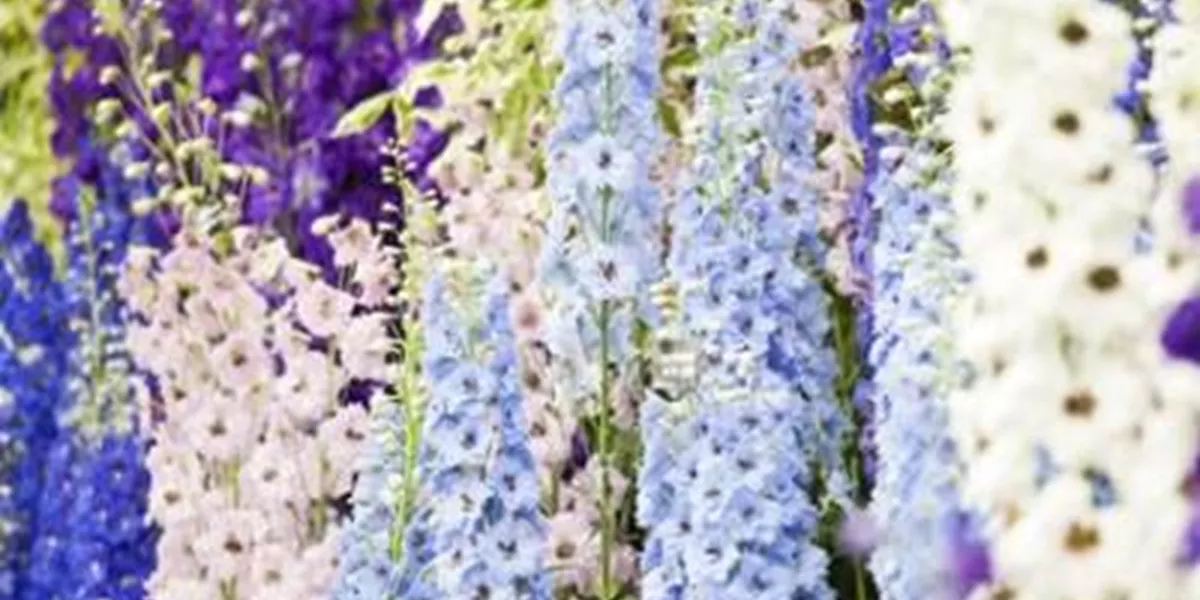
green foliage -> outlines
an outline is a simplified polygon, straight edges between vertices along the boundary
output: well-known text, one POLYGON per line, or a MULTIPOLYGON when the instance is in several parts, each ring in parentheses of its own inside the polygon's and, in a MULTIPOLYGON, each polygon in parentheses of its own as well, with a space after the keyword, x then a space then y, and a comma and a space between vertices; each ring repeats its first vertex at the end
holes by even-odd
POLYGON ((14 198, 24 198, 29 202, 42 240, 49 241, 57 239, 58 234, 48 210, 50 182, 55 173, 56 163, 49 144, 53 126, 45 94, 53 61, 47 50, 42 47, 38 36, 45 9, 43 2, 24 0, 0 0, 0 211, 14 198))

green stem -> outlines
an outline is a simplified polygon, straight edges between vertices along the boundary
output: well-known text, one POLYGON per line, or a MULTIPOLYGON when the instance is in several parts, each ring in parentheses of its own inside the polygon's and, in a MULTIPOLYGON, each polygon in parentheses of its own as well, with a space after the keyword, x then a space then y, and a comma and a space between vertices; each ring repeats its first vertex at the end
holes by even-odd
POLYGON ((402 297, 409 305, 403 319, 403 332, 401 376, 398 392, 404 417, 402 485, 396 507, 396 512, 389 539, 390 557, 398 564, 404 560, 404 537, 413 514, 418 492, 417 469, 421 428, 423 418, 419 394, 420 360, 423 350, 423 339, 417 305, 423 279, 420 269, 422 257, 418 251, 420 240, 414 229, 424 226, 416 203, 423 201, 419 191, 402 177, 399 182, 405 198, 413 199, 407 204, 404 279, 402 297))
POLYGON ((597 451, 601 466, 601 485, 600 506, 601 528, 601 560, 600 591, 602 600, 611 600, 617 596, 612 575, 612 552, 615 534, 612 489, 609 474, 611 463, 611 445, 610 398, 612 385, 610 371, 608 367, 610 350, 608 331, 612 308, 609 301, 602 301, 598 323, 601 335, 599 352, 600 356, 599 407, 597 434, 597 451))

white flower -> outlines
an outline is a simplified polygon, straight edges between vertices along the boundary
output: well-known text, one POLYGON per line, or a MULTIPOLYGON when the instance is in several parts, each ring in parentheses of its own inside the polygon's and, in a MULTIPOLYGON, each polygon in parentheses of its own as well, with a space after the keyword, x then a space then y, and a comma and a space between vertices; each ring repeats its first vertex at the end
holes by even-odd
POLYGON ((1015 588, 1033 598, 1104 598, 1114 583, 1114 574, 1119 573, 1122 565, 1117 562, 1122 552, 1116 547, 1113 529, 1120 526, 1092 506, 1090 485, 1081 477, 1063 474, 1056 477, 1023 506, 1013 525, 997 537, 995 551, 1001 577, 1015 588))
POLYGON ((254 535, 257 516, 252 510, 232 510, 210 520, 211 528, 200 536, 195 543, 196 555, 208 571, 210 577, 222 580, 240 579, 248 576, 253 561, 249 560, 253 554, 256 542, 254 535))
POLYGON ((1135 453, 1139 425, 1152 409, 1153 399, 1150 383, 1138 365, 1131 365, 1122 361, 1100 357, 1086 359, 1079 376, 1063 387, 1050 387, 1039 397, 1041 424, 1038 428, 1045 446, 1060 466, 1078 468, 1099 468, 1107 472, 1120 473, 1125 469, 1108 467, 1129 467, 1128 458, 1135 453))
POLYGON ((986 513, 997 514, 1007 506, 1017 504, 1027 499, 1036 488, 1035 452, 1033 446, 1025 442, 1004 437, 987 439, 985 447, 973 455, 961 489, 962 498, 968 505, 982 508, 986 513))

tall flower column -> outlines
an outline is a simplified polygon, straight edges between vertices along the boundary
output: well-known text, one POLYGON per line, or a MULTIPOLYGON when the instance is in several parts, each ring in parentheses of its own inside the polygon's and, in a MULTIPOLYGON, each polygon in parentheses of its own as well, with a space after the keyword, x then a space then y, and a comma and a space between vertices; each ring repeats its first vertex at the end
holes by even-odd
POLYGON ((647 288, 656 275, 658 198, 648 173, 656 149, 655 96, 658 85, 658 12, 654 0, 557 0, 558 51, 565 63, 555 91, 558 119, 548 147, 548 190, 553 206, 545 238, 540 276, 551 308, 546 341, 553 358, 554 395, 592 423, 592 444, 598 465, 600 539, 598 588, 600 597, 609 600, 619 594, 614 557, 619 542, 617 513, 624 494, 619 494, 614 463, 618 389, 636 383, 634 343, 637 320, 648 318, 647 288))
POLYGON ((1035 3, 989 1, 948 3, 945 12, 953 41, 972 47, 971 66, 958 81, 951 100, 950 137, 954 140, 957 178, 954 196, 962 250, 971 274, 971 297, 956 333, 960 353, 973 367, 969 382, 951 399, 951 426, 965 464, 964 501, 980 515, 991 554, 993 582, 975 592, 1017 599, 1138 597, 1187 598, 1177 552, 1188 515, 1188 499, 1179 491, 1190 470, 1196 443, 1196 377, 1178 374, 1157 346, 1161 306, 1154 293, 1172 282, 1164 253, 1140 251, 1135 243, 1141 220, 1149 212, 1153 181, 1149 165, 1135 153, 1136 128, 1112 99, 1122 91, 1134 51, 1128 15, 1116 6, 1093 0, 1063 0, 1035 3))
POLYGON ((848 498, 848 480, 839 455, 847 424, 833 397, 834 359, 826 340, 830 331, 825 294, 816 274, 823 265, 824 247, 817 238, 817 198, 805 179, 814 170, 811 97, 788 66, 797 53, 785 2, 769 2, 753 6, 731 2, 697 8, 698 42, 702 59, 693 134, 695 156, 673 214, 668 283, 658 293, 665 321, 658 334, 657 392, 642 409, 645 460, 639 482, 639 519, 650 533, 643 559, 643 598, 834 598, 826 581, 828 557, 814 542, 820 511, 810 498, 820 477, 826 486, 815 495, 823 502, 848 498))

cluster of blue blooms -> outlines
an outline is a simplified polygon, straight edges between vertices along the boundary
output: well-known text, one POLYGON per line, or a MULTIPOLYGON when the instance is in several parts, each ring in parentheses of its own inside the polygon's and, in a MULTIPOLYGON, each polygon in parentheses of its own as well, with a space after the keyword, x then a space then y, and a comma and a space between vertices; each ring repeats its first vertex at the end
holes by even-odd
POLYGON ((953 385, 956 371, 952 357, 947 303, 964 284, 951 231, 953 225, 948 199, 913 183, 920 174, 916 165, 888 166, 872 185, 871 196, 879 209, 878 236, 874 249, 873 305, 875 334, 868 355, 873 372, 875 438, 878 454, 872 510, 877 521, 885 526, 870 563, 878 586, 890 599, 915 600, 940 596, 951 579, 946 569, 951 537, 948 527, 958 504, 953 481, 955 452, 947 433, 947 416, 942 400, 953 385))
MULTIPOLYGON (((122 311, 113 291, 118 267, 131 240, 143 229, 128 212, 130 189, 111 184, 95 202, 80 194, 81 216, 69 226, 66 278, 61 282, 54 280, 53 265, 43 249, 30 239, 24 205, 16 204, 6 219, 6 274, 13 285, 4 303, 15 308, 0 319, 8 338, 0 353, 0 361, 17 367, 0 384, 14 400, 6 410, 17 411, 4 419, 5 454, 14 461, 3 474, 6 489, 13 490, 14 514, 4 520, 21 526, 8 528, 1 551, 6 567, 3 584, 4 597, 26 600, 53 598, 80 600, 102 597, 116 599, 144 598, 144 582, 153 568, 156 533, 145 517, 149 476, 144 466, 144 441, 137 433, 131 412, 130 363, 121 348, 122 311), (37 326, 35 339, 24 327, 37 326), (26 297, 36 286, 38 296, 26 297)), ((121 177, 110 167, 104 177, 121 177)))
POLYGON ((687 373, 668 374, 674 405, 656 397, 643 408, 644 464, 639 483, 639 519, 651 532, 643 558, 644 598, 833 598, 825 578, 828 557, 813 543, 820 514, 811 500, 818 468, 832 497, 847 500, 850 485, 839 454, 848 422, 831 393, 836 370, 827 301, 817 273, 825 258, 815 221, 816 197, 802 179, 812 168, 812 107, 803 83, 789 73, 788 64, 797 51, 788 34, 784 3, 735 3, 737 11, 708 6, 700 17, 702 68, 697 94, 698 146, 685 189, 673 213, 669 279, 679 287, 677 353, 691 357, 687 373))
POLYGON ((655 113, 659 79, 658 4, 651 0, 556 0, 558 35, 556 50, 564 65, 554 93, 559 114, 548 145, 548 191, 554 207, 548 221, 539 276, 548 296, 550 316, 546 336, 550 354, 554 397, 581 416, 595 420, 590 443, 600 466, 600 528, 599 593, 606 598, 617 593, 612 552, 620 541, 616 514, 621 500, 613 491, 614 401, 617 388, 636 379, 635 324, 653 320, 647 289, 658 278, 659 196, 650 178, 651 159, 657 150, 659 131, 655 113))
POLYGON ((0 222, 0 395, 0 595, 13 598, 22 589, 29 565, 29 550, 37 535, 33 526, 42 494, 45 462, 58 432, 57 400, 64 394, 65 383, 62 377, 69 359, 70 335, 65 317, 68 307, 63 285, 55 279, 53 260, 35 239, 27 207, 23 202, 16 202, 0 222))
POLYGON ((494 277, 484 286, 470 285, 472 299, 457 297, 450 285, 435 273, 427 285, 427 299, 423 310, 426 347, 423 369, 427 386, 418 469, 419 488, 413 519, 405 534, 401 580, 394 597, 415 600, 511 598, 549 600, 550 578, 543 565, 545 527, 539 508, 539 489, 519 389, 516 348, 509 323, 507 285, 502 277, 494 277), (478 301, 478 307, 465 306, 478 301))
MULTIPOLYGON (((865 53, 854 83, 854 124, 864 147, 864 182, 852 212, 858 233, 856 255, 870 282, 859 330, 868 375, 857 391, 872 398, 869 429, 874 463, 871 513, 881 528, 869 563, 882 596, 901 600, 940 597, 953 589, 954 575, 949 558, 960 549, 954 524, 961 521, 953 478, 955 451, 949 438, 943 398, 953 386, 956 369, 951 357, 947 302, 962 288, 964 272, 958 261, 949 201, 935 184, 946 176, 929 139, 928 114, 907 125, 920 130, 901 132, 889 121, 883 84, 890 74, 900 74, 890 85, 911 87, 903 93, 920 95, 948 58, 948 48, 940 37, 928 35, 935 20, 930 3, 920 2, 908 9, 894 10, 886 1, 869 0, 865 6, 865 20, 858 37, 865 53), (906 149, 902 158, 887 155, 898 148, 906 149), (917 553, 910 551, 916 546, 927 550, 917 553)), ((937 111, 939 103, 921 102, 923 110, 937 111)))
POLYGON ((552 298, 551 348, 557 368, 574 370, 554 378, 558 397, 574 400, 594 399, 607 370, 631 357, 633 320, 648 308, 645 291, 657 275, 657 258, 653 249, 658 216, 658 196, 649 179, 649 161, 656 147, 655 97, 657 82, 657 17, 653 1, 625 0, 613 3, 593 0, 561 0, 555 7, 561 12, 559 50, 565 65, 555 93, 561 111, 549 144, 549 191, 554 204, 547 231, 541 275, 552 298))
POLYGON ((342 552, 338 565, 338 572, 332 597, 336 600, 386 600, 400 585, 399 556, 394 555, 392 536, 397 517, 397 485, 401 483, 404 446, 402 413, 397 403, 388 398, 380 397, 371 404, 372 425, 366 449, 361 457, 352 500, 354 513, 341 541, 342 552))

